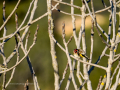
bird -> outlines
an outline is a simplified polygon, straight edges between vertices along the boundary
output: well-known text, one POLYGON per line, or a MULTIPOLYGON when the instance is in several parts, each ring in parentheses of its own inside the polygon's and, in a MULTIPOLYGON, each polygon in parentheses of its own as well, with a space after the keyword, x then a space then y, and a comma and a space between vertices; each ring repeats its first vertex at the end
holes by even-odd
POLYGON ((84 57, 89 60, 90 60, 85 53, 85 51, 81 49, 74 49, 73 53, 75 57, 80 58, 80 57, 84 57))
POLYGON ((7 69, 7 68, 4 64, 0 64, 0 71, 3 71, 7 69))

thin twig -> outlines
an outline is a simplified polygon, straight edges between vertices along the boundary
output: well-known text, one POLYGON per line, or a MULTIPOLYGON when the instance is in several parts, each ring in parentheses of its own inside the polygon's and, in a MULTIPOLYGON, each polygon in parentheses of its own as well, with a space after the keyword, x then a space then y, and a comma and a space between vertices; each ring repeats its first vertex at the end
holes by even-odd
POLYGON ((100 76, 99 82, 96 90, 99 90, 101 82, 102 82, 102 76, 100 76))
POLYGON ((69 65, 68 62, 64 70, 62 78, 60 81, 60 88, 61 86, 61 85, 64 79, 65 79, 65 75, 67 74, 67 70, 68 70, 69 65))
POLYGON ((30 35, 30 31, 29 31, 27 36, 26 37, 25 48, 27 50, 28 39, 30 35))
POLYGON ((24 90, 29 90, 29 85, 28 80, 27 80, 24 86, 24 90))
POLYGON ((4 23, 0 28, 0 32, 2 29, 6 24, 11 17, 17 9, 19 4, 20 4, 20 1, 22 0, 18 0, 18 1, 14 9, 13 10, 4 23))
POLYGON ((67 5, 73 7, 78 8, 76 9, 81 9, 81 7, 74 5, 67 3, 55 0, 51 0, 55 2, 56 2, 67 5))

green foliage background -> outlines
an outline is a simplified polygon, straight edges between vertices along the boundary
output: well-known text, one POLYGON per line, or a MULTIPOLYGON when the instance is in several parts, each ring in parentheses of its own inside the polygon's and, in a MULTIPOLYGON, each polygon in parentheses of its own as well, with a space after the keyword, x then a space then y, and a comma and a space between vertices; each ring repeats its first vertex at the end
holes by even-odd
MULTIPOLYGON (((29 38, 29 42, 28 44, 29 46, 32 44, 34 33, 36 29, 37 24, 39 24, 39 28, 37 41, 35 46, 32 49, 29 55, 34 69, 38 79, 39 84, 42 90, 54 90, 54 77, 52 65, 50 52, 50 48, 48 32, 47 17, 44 17, 44 18, 33 24, 30 28, 31 33, 29 38)), ((25 83, 28 78, 29 82, 29 83, 33 83, 32 78, 32 76, 28 67, 28 65, 25 58, 25 60, 16 68, 16 71, 14 77, 11 82, 12 83, 25 83)), ((105 45, 102 42, 95 29, 94 43, 93 62, 94 64, 104 48, 105 45)), ((67 62, 67 59, 65 55, 61 49, 56 45, 56 49, 57 59, 59 64, 59 68, 60 80, 62 77, 62 75, 67 62)), ((31 1, 32 0, 21 0, 21 2, 16 12, 17 12, 19 21, 18 20, 19 24, 20 25, 25 15, 31 1)), ((98 68, 95 68, 90 75, 90 80, 91 78, 93 90, 95 90, 97 85, 99 81, 99 78, 101 75, 104 76, 106 72, 98 68)), ((39 0, 37 9, 35 15, 34 19, 35 19, 40 16, 47 12, 47 5, 46 0, 39 0)), ((5 45, 5 56, 8 57, 14 49, 15 42, 14 38, 11 38, 5 45)), ((17 0, 5 0, 6 2, 6 19, 8 16, 14 8, 17 2, 17 0)), ((15 27, 15 23, 14 14, 11 19, 9 21, 6 26, 7 28, 7 35, 14 32, 16 30, 15 27)), ((87 50, 87 54, 89 57, 90 47, 90 36, 91 28, 88 28, 86 31, 86 38, 87 50)), ((106 24, 101 26, 107 33, 109 22, 109 18, 108 16, 109 14, 105 12, 104 12, 100 14, 105 16, 103 17, 106 17, 106 24)), ((64 15, 54 10, 53 15, 54 20, 55 24, 60 17, 62 17, 66 16, 67 19, 67 15, 64 15)), ((64 47, 63 43, 62 42, 62 37, 57 30, 57 28, 55 25, 55 37, 62 46, 64 47)), ((10 84, 6 90, 12 89, 13 90, 20 90, 24 88, 24 86, 22 85, 14 85, 10 84)), ((101 1, 102 0, 94 0, 95 11, 103 8, 101 1)), ((69 52, 72 54, 73 51, 76 47, 74 43, 74 38, 71 43, 69 45, 69 52)), ((62 10, 70 13, 70 7, 68 6, 62 5, 60 4, 59 8, 62 10)), ((99 64, 105 66, 107 66, 107 62, 108 58, 104 57, 99 64)), ((8 63, 8 68, 15 64, 16 60, 16 55, 15 57, 11 59, 10 63, 8 63)), ((63 82, 61 90, 64 90, 69 74, 69 69, 68 72, 66 76, 65 81, 63 82)), ((0 12, 1 12, 0 16, 1 20, 0 19, 0 24, 1 26, 3 22, 2 19, 2 1, 0 1, 0 12)), ((75 4, 79 6, 81 5, 81 1, 77 0, 75 0, 75 4)), ((75 90, 72 84, 72 82, 69 90, 75 90)), ((30 84, 30 90, 33 90, 34 88, 33 84, 30 84)), ((11 72, 8 72, 7 75, 7 79, 8 81, 11 72)), ((21 49, 20 52, 20 57, 22 58, 23 54, 21 49)), ((77 9, 75 9, 75 13, 79 13, 81 12, 77 9)), ((2 77, 0 77, 0 85, 2 85, 2 77)), ((0 55, 0 63, 3 63, 2 58, 0 55)), ((3 29, 0 34, 0 37, 2 37, 3 29)), ((64 0, 64 2, 70 2, 70 0, 64 0)), ((67 35, 66 40, 68 40, 70 36, 68 36, 67 35)), ((113 70, 116 65, 115 63, 113 66, 113 70)), ((19 32, 22 34, 23 31, 19 32)), ((109 54, 109 51, 106 52, 109 54)), ((76 77, 76 81, 78 82, 77 79, 76 77)), ((27 23, 26 21, 25 26, 27 23)), ((109 5, 109 3, 106 4, 109 5)), ((77 83, 78 85, 80 84, 78 83, 77 83)), ((118 23, 117 26, 118 28, 118 23)), ((81 69, 82 71, 82 66, 81 69)))

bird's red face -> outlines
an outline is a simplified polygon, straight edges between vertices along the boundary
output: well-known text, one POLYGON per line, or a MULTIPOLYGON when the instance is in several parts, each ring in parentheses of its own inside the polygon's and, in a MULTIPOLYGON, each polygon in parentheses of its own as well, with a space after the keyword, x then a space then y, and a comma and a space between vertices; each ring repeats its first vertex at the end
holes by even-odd
POLYGON ((78 49, 74 49, 74 53, 77 53, 78 51, 78 49))

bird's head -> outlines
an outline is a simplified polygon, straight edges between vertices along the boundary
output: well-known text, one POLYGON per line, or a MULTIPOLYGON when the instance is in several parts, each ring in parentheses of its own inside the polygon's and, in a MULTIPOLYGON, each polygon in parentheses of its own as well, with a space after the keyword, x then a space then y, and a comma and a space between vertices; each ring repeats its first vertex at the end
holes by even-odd
POLYGON ((74 49, 73 53, 75 57, 79 57, 79 49, 74 49))

